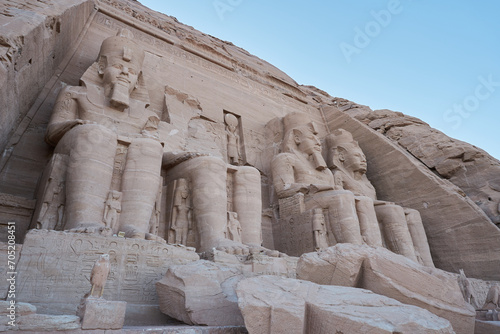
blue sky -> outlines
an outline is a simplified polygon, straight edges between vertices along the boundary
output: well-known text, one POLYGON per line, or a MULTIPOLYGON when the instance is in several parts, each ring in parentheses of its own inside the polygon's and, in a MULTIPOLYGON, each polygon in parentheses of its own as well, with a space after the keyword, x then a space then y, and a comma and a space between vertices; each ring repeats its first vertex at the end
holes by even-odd
POLYGON ((271 63, 289 75, 300 84, 314 85, 334 96, 342 97, 375 109, 389 109, 417 117, 450 136, 470 143, 483 149, 500 160, 500 114, 500 1, 485 1, 376 0, 364 1, 332 0, 328 1, 266 0, 138 0, 144 5, 154 10, 176 17, 179 21, 205 33, 230 42, 271 63))

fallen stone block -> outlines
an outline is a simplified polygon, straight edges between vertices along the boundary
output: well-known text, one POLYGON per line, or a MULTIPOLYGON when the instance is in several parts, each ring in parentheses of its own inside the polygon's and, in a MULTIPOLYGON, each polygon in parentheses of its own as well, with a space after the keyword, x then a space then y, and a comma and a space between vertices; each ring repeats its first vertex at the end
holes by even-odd
POLYGON ((110 301, 100 298, 92 298, 90 297, 83 300, 77 314, 81 320, 81 325, 82 329, 121 329, 124 323, 126 307, 127 303, 120 301, 110 301))
POLYGON ((242 280, 237 287, 238 304, 244 317, 246 327, 250 333, 261 334, 268 334, 281 333, 293 334, 370 333, 441 333, 454 333, 450 323, 446 320, 435 315, 426 310, 410 305, 405 305, 393 299, 379 295, 364 289, 335 286, 323 286, 307 281, 271 276, 259 276, 242 280))
POLYGON ((475 313, 473 307, 465 302, 457 282, 457 275, 433 268, 425 267, 410 260, 405 257, 391 252, 385 249, 351 244, 338 244, 321 252, 304 254, 299 260, 296 277, 320 284, 348 286, 367 289, 375 293, 392 298, 406 304, 418 306, 450 321, 457 333, 472 333, 474 329, 474 323, 475 313))
POLYGON ((156 285, 160 307, 162 313, 191 325, 228 326, 243 326, 243 318, 239 309, 235 289, 237 283, 246 276, 240 269, 204 260, 200 260, 189 264, 170 266, 166 274, 156 285))

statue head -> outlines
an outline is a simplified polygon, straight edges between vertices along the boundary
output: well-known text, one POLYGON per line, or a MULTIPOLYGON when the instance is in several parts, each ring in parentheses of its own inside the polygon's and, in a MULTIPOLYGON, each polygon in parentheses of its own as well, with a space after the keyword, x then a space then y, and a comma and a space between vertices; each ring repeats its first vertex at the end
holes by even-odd
POLYGON ((284 131, 283 148, 283 152, 293 153, 297 153, 299 152, 312 157, 314 161, 316 169, 321 170, 327 167, 321 153, 321 143, 317 135, 318 132, 314 123, 312 122, 307 114, 298 112, 293 112, 286 115, 283 119, 284 131))
POLYGON ((232 132, 234 132, 236 129, 238 125, 238 120, 236 116, 232 114, 228 113, 224 116, 225 123, 227 124, 228 129, 232 132))
POLYGON ((337 129, 331 134, 330 134, 325 138, 328 149, 328 154, 327 163, 329 168, 333 169, 337 168, 354 173, 365 174, 367 169, 366 157, 356 141, 354 141, 351 133, 343 129, 337 129))
POLYGON ((105 93, 110 99, 110 103, 115 107, 120 108, 125 108, 129 106, 129 99, 132 92, 137 86, 140 79, 144 57, 144 51, 134 42, 132 33, 126 29, 121 29, 116 36, 110 37, 104 40, 101 46, 98 58, 98 73, 102 78, 104 83, 105 93))

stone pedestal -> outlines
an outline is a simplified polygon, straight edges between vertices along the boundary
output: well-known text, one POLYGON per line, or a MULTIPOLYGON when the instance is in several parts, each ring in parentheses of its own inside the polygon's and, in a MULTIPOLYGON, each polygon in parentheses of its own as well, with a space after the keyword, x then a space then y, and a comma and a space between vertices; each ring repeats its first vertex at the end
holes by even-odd
POLYGON ((126 307, 127 303, 120 301, 110 301, 100 298, 94 298, 91 297, 87 298, 83 298, 79 309, 76 314, 80 317, 82 329, 100 329, 104 330, 111 329, 121 329, 124 323, 126 307))

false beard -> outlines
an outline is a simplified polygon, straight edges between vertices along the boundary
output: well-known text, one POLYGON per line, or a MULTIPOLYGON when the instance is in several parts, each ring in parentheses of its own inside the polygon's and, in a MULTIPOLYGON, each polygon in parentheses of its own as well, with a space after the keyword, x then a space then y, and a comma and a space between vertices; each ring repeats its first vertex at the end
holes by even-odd
POLYGON ((113 85, 111 98, 110 101, 111 105, 112 105, 117 108, 122 109, 129 107, 129 95, 130 97, 129 87, 119 82, 118 82, 113 85))
POLYGON ((320 171, 326 169, 327 167, 326 163, 320 151, 313 151, 313 153, 311 154, 315 168, 320 171))

